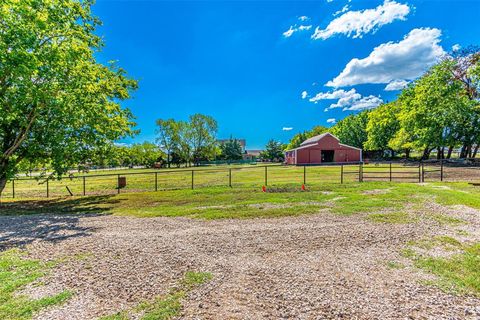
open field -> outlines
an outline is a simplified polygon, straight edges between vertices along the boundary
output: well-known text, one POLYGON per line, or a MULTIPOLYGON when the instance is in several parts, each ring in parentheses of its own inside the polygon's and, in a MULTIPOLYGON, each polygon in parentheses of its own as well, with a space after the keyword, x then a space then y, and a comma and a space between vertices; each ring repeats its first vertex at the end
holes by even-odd
MULTIPOLYGON (((51 197, 61 197, 69 195, 67 188, 75 195, 106 195, 118 193, 117 182, 119 176, 126 177, 127 186, 121 189, 120 193, 169 190, 199 188, 218 186, 245 187, 259 187, 263 185, 276 186, 287 184, 302 184, 313 185, 331 183, 345 183, 359 181, 359 173, 365 181, 380 181, 419 182, 421 178, 426 182, 439 181, 441 176, 439 164, 424 164, 422 168, 415 164, 393 164, 383 163, 364 165, 360 170, 360 165, 328 166, 308 166, 306 168, 299 166, 265 165, 222 166, 155 170, 151 169, 135 169, 114 171, 96 171, 85 174, 78 174, 58 180, 50 180, 48 184, 44 181, 23 178, 14 182, 9 182, 2 196, 4 198, 34 198, 51 197)), ((480 168, 456 167, 444 167, 443 177, 444 181, 480 181, 480 168)))
POLYGON ((199 319, 310 319, 314 318, 339 319, 478 319, 480 315, 480 250, 480 189, 464 183, 424 183, 352 182, 347 184, 329 183, 315 185, 302 192, 296 184, 270 188, 266 193, 253 186, 240 188, 214 187, 198 189, 38 200, 6 200, 0 210, 0 276, 17 285, 0 288, 0 316, 6 319, 199 319), (19 305, 29 306, 28 310, 19 309, 19 305))

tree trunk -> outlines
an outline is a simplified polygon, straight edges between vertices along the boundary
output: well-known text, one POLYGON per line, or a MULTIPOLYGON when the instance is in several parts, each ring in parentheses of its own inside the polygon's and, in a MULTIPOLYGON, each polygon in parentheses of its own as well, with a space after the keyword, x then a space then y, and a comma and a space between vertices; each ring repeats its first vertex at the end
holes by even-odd
POLYGON ((405 149, 405 155, 406 159, 409 159, 410 157, 410 149, 406 148, 408 149, 405 149))
POLYGON ((7 181, 7 174, 8 160, 3 160, 5 161, 0 162, 0 199, 2 194, 2 193, 5 188, 7 181))
POLYGON ((461 151, 459 156, 462 160, 462 158, 466 158, 466 145, 464 144, 461 149, 461 151))
POLYGON ((466 151, 467 158, 471 158, 472 156, 472 147, 470 144, 467 148, 467 153, 466 151))
POLYGON ((479 147, 479 145, 477 144, 474 149, 472 156, 472 158, 475 158, 477 154, 479 147))
POLYGON ((429 147, 426 147, 424 150, 422 158, 422 160, 428 160, 430 156, 431 150, 429 147))
POLYGON ((449 146, 448 152, 447 155, 447 159, 450 159, 453 151, 454 146, 449 146))
POLYGON ((171 162, 170 157, 170 152, 168 152, 167 155, 167 165, 169 169, 170 167, 170 160, 171 162))

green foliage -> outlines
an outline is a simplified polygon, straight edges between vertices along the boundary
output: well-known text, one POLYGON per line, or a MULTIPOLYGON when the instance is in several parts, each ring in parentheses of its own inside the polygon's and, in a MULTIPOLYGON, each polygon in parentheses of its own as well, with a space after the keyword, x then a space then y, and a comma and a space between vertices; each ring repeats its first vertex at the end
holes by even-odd
POLYGON ((0 319, 13 320, 31 319, 35 313, 44 308, 62 303, 69 299, 73 295, 68 290, 55 295, 34 300, 24 295, 20 295, 17 293, 27 285, 34 282, 44 275, 52 265, 44 263, 38 260, 26 259, 21 251, 17 250, 10 250, 0 253, 0 319))
POLYGON ((284 147, 281 143, 276 141, 272 139, 266 144, 265 149, 265 150, 261 152, 260 157, 265 160, 267 160, 273 162, 280 162, 284 160, 284 147))
POLYGON ((382 223, 393 223, 406 224, 411 223, 417 221, 417 219, 412 218, 408 213, 404 212, 396 211, 397 212, 379 213, 368 214, 367 219, 373 222, 382 223))
POLYGON ((121 107, 120 102, 129 98, 131 93, 137 86, 136 81, 129 79, 124 70, 116 66, 114 62, 104 65, 97 62, 95 56, 103 45, 102 39, 95 33, 95 28, 101 22, 91 14, 91 1, 67 0, 3 0, 0 5, 0 164, 0 193, 3 189, 5 180, 16 172, 18 163, 23 160, 36 161, 40 159, 48 160, 55 174, 62 175, 67 169, 89 157, 92 151, 117 139, 134 134, 132 116, 130 111, 121 107))
POLYGON ((242 159, 243 155, 241 144, 235 139, 230 138, 229 140, 225 142, 220 145, 221 154, 220 155, 220 159, 225 160, 238 160, 242 159))
POLYGON ((167 154, 167 163, 169 167, 172 164, 179 165, 182 163, 188 164, 192 163, 197 164, 201 161, 209 160, 214 158, 217 152, 216 139, 216 135, 218 128, 216 120, 209 116, 201 114, 195 114, 190 116, 188 122, 182 121, 176 121, 173 119, 164 120, 160 119, 156 120, 157 126, 157 142, 162 150, 167 154))
POLYGON ((332 127, 331 132, 334 135, 343 143, 349 145, 359 148, 363 148, 365 143, 367 140, 367 132, 366 130, 369 117, 369 111, 368 110, 359 113, 355 115, 351 115, 339 121, 336 125, 332 127))

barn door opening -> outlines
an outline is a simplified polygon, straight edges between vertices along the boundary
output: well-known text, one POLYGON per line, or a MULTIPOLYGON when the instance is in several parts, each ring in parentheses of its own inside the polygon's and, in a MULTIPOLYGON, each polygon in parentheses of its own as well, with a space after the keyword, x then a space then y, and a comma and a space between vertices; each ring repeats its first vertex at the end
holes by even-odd
POLYGON ((321 161, 324 162, 333 162, 334 160, 334 150, 322 150, 321 153, 321 161))

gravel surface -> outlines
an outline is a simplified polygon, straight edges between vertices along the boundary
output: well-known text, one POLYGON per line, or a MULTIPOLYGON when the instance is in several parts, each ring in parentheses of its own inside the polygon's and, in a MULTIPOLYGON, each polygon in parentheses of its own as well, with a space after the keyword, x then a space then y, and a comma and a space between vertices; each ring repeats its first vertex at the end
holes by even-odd
MULTIPOLYGON (((470 296, 458 296, 447 294, 433 287, 422 285, 420 281, 431 277, 411 267, 392 269, 387 266, 388 261, 407 263, 399 254, 399 250, 407 241, 424 238, 449 229, 434 222, 411 224, 378 224, 365 221, 364 215, 340 216, 323 212, 315 215, 269 219, 205 221, 182 218, 150 218, 146 219, 108 216, 40 216, 0 217, 0 245, 7 246, 25 245, 32 257, 46 259, 68 258, 43 279, 44 286, 27 288, 26 292, 35 297, 70 289, 77 294, 65 305, 46 310, 38 315, 36 319, 92 319, 136 306, 141 301, 166 293, 188 270, 212 272, 214 279, 191 292, 186 300, 180 318, 185 319, 480 319, 480 299, 470 296)), ((469 211, 468 218, 477 224, 479 218, 469 211)))

